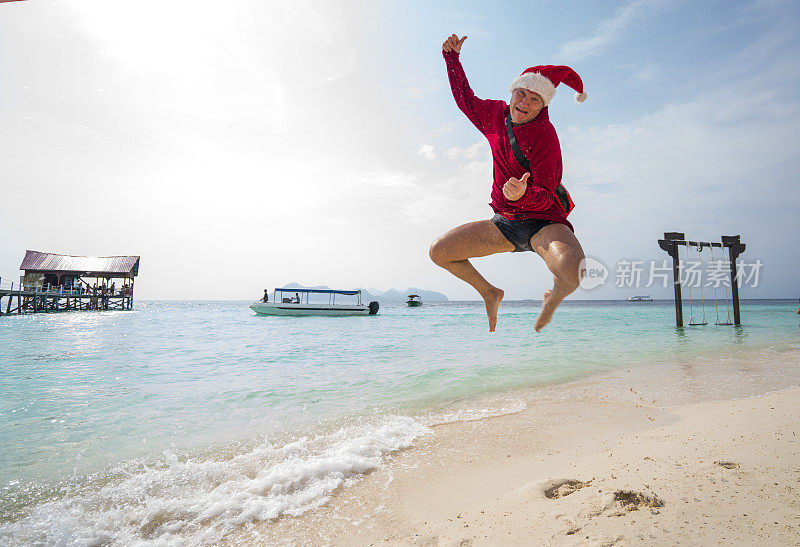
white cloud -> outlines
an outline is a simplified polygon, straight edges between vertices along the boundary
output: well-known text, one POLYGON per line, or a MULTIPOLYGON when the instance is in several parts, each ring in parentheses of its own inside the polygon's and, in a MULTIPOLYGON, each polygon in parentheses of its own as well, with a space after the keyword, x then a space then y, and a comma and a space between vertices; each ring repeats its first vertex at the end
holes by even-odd
POLYGON ((469 221, 485 218, 490 214, 488 204, 492 183, 491 158, 488 143, 483 139, 467 147, 452 147, 444 153, 449 159, 458 163, 454 166, 449 165, 439 166, 437 171, 425 174, 421 179, 418 190, 406 196, 398 212, 398 217, 406 223, 450 228, 469 221))
POLYGON ((562 45, 556 54, 556 58, 564 62, 575 62, 600 53, 605 49, 619 40, 623 34, 627 30, 639 20, 649 16, 666 5, 670 4, 673 0, 633 0, 617 10, 613 16, 602 21, 596 26, 594 33, 590 36, 572 40, 562 45))
POLYGON ((565 164, 564 182, 576 203, 575 213, 570 217, 585 250, 612 263, 621 257, 662 258, 654 246, 655 239, 665 231, 680 230, 699 238, 714 239, 725 233, 740 233, 746 238, 751 234, 771 233, 770 240, 789 242, 789 237, 765 226, 763 221, 780 225, 796 223, 794 210, 800 205, 800 192, 790 181, 790 173, 799 167, 795 136, 800 117, 797 104, 784 105, 783 111, 764 115, 769 96, 748 96, 716 90, 681 105, 670 105, 627 124, 590 128, 568 128, 560 132, 565 164), (760 112, 760 116, 748 116, 752 112, 760 112), (632 229, 638 237, 630 237, 632 229))
POLYGON ((418 150, 418 154, 428 160, 433 161, 435 160, 434 147, 429 144, 422 144, 418 150))
POLYGON ((450 147, 444 151, 444 156, 451 161, 474 161, 480 158, 483 159, 487 158, 491 160, 491 152, 488 143, 483 139, 467 147, 450 147))
POLYGON ((455 124, 451 122, 445 122, 438 127, 430 133, 429 138, 436 138, 449 133, 454 132, 455 124))
POLYGON ((356 174, 345 177, 344 183, 349 186, 393 187, 397 188, 410 187, 416 186, 419 177, 413 174, 401 171, 387 170, 379 170, 370 172, 356 174))

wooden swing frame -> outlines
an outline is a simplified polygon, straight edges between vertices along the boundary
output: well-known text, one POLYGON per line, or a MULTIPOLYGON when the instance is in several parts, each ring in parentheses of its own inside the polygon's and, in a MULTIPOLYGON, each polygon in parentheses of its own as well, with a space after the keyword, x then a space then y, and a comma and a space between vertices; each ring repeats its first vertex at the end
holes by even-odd
POLYGON ((700 249, 704 247, 710 247, 728 248, 730 268, 731 290, 731 298, 734 315, 734 325, 741 326, 736 261, 746 248, 746 244, 740 242, 740 235, 730 236, 721 236, 721 242, 703 242, 686 240, 684 233, 676 232, 664 232, 664 239, 658 240, 659 247, 672 257, 673 267, 673 280, 676 316, 676 324, 677 328, 683 328, 683 315, 681 289, 679 245, 696 247, 700 249))

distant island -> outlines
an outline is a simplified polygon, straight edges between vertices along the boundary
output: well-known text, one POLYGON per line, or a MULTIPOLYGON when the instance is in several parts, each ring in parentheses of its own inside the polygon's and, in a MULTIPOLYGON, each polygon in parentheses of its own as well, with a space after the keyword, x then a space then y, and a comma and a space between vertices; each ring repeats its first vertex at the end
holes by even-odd
MULTIPOLYGON (((403 291, 393 288, 386 291, 382 291, 373 288, 369 289, 362 289, 362 301, 367 302, 371 300, 375 300, 381 303, 398 303, 406 301, 408 295, 413 294, 420 295, 422 302, 448 302, 449 300, 445 294, 415 287, 409 287, 403 291)), ((330 287, 324 286, 317 286, 309 287, 293 282, 283 286, 286 288, 302 288, 323 290, 330 289, 330 287)), ((344 287, 344 289, 350 289, 350 287, 344 287)))

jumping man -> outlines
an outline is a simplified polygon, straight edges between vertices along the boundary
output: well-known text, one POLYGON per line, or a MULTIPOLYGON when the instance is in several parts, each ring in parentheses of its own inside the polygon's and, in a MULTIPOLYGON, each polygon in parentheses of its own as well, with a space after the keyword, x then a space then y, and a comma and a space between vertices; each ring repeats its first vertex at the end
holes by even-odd
POLYGON ((541 256, 554 276, 554 287, 544 292, 542 309, 535 323, 535 329, 538 333, 550 320, 559 303, 579 286, 584 253, 566 217, 573 207, 567 191, 561 186, 562 164, 560 147, 556 132, 549 120, 548 105, 555 93, 555 87, 562 82, 579 92, 576 98, 580 103, 586 99, 581 79, 571 68, 564 66, 539 66, 528 68, 512 82, 510 105, 503 101, 478 99, 472 91, 459 59, 461 47, 467 37, 459 38, 454 34, 443 43, 442 48, 452 92, 458 107, 489 141, 493 159, 493 182, 490 204, 495 214, 491 220, 473 222, 456 227, 434 241, 430 250, 430 258, 437 264, 474 287, 484 300, 489 323, 489 331, 495 330, 499 305, 504 296, 504 291, 492 285, 474 268, 468 259, 503 252, 533 251, 541 256))

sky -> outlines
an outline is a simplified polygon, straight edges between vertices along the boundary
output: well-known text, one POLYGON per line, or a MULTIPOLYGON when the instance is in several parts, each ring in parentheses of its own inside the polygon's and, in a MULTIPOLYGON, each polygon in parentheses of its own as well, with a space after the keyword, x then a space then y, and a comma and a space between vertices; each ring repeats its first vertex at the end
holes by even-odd
MULTIPOLYGON (((608 267, 607 283, 590 290, 579 289, 570 298, 620 298, 636 293, 671 298, 672 286, 647 286, 651 262, 668 258, 656 243, 665 231, 684 231, 688 238, 709 241, 738 233, 747 247, 741 260, 763 264, 739 293, 748 298, 800 298, 800 254, 797 250, 800 156, 800 3, 782 0, 693 2, 686 0, 474 2, 284 1, 120 0, 31 1, 0 3, 0 275, 4 284, 16 279, 26 249, 77 255, 141 255, 136 297, 148 299, 255 299, 268 289, 293 282, 342 288, 421 288, 443 292, 453 299, 478 299, 473 289, 429 261, 428 248, 435 238, 461 223, 490 218, 491 157, 485 139, 456 108, 447 81, 440 45, 449 34, 467 35, 460 57, 477 97, 509 100, 508 84, 529 65, 568 64, 582 76, 589 99, 577 105, 573 90, 561 85, 548 109, 562 146, 565 184, 577 205, 570 218, 586 254, 608 267), (641 284, 631 286, 626 264, 642 262, 641 284)), ((474 260, 476 267, 511 299, 538 298, 553 282, 542 260, 532 253, 512 253, 474 260)))

